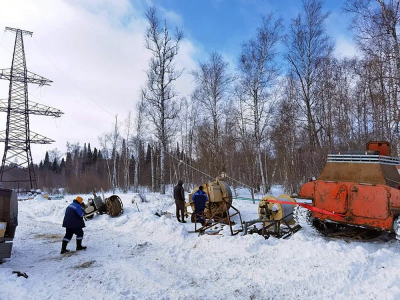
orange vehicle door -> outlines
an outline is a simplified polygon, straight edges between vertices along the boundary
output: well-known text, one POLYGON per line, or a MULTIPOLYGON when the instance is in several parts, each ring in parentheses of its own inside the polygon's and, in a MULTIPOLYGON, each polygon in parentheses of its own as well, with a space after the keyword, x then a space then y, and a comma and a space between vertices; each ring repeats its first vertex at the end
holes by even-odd
POLYGON ((349 207, 352 214, 356 216, 368 218, 383 219, 388 219, 389 213, 388 192, 385 187, 381 186, 372 186, 355 184, 350 188, 349 199, 349 207))
POLYGON ((343 184, 338 183, 321 181, 316 181, 315 191, 314 206, 330 211, 338 213, 346 213, 347 209, 347 186, 343 184))

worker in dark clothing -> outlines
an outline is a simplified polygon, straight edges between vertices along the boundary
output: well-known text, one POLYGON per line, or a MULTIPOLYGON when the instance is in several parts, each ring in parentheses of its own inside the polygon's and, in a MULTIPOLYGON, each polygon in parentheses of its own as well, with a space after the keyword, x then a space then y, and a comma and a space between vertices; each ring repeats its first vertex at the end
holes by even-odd
POLYGON ((84 213, 81 206, 83 199, 78 195, 73 201, 67 208, 65 214, 62 226, 66 228, 66 233, 62 241, 62 245, 61 254, 63 254, 70 251, 66 249, 68 243, 72 238, 74 233, 76 236, 76 250, 84 250, 88 247, 82 246, 83 232, 83 228, 86 226, 83 219, 84 213))
POLYGON ((203 186, 199 186, 199 190, 194 193, 192 197, 193 202, 195 207, 194 215, 199 214, 201 215, 196 217, 196 222, 200 222, 203 226, 205 222, 203 215, 204 217, 204 213, 205 205, 208 200, 206 193, 203 190, 203 186))
POLYGON ((174 196, 176 207, 176 214, 178 221, 179 222, 186 223, 186 221, 184 219, 185 202, 183 185, 183 181, 181 180, 179 180, 177 185, 174 188, 174 196), (180 217, 181 214, 181 219, 180 217))

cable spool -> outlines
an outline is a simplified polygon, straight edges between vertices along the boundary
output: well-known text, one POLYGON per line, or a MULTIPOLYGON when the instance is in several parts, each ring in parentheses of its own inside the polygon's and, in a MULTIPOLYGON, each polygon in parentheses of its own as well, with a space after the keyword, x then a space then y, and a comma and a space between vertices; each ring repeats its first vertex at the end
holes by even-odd
POLYGON ((277 200, 284 201, 297 202, 287 194, 283 194, 276 198, 272 196, 267 196, 263 197, 259 204, 258 212, 261 219, 276 220, 280 220, 287 216, 284 220, 290 225, 295 223, 293 214, 294 210, 294 205, 288 204, 283 204, 270 202, 267 200, 277 200), (288 214, 292 214, 289 217, 288 214))
POLYGON ((232 198, 233 200, 232 191, 230 187, 226 182, 222 181, 218 181, 219 184, 221 188, 222 196, 223 198, 231 204, 232 204, 232 198))
POLYGON ((110 197, 105 199, 105 203, 107 207, 107 212, 111 217, 115 217, 118 216, 123 213, 123 205, 121 200, 118 195, 113 195, 110 197))
MULTIPOLYGON (((209 217, 214 214, 217 210, 221 212, 217 216, 221 217, 225 217, 227 211, 232 203, 233 198, 231 189, 229 185, 218 177, 216 180, 206 183, 202 185, 205 193, 207 194, 208 201, 206 204, 205 214, 209 217), (225 203, 228 201, 229 205, 225 203)), ((195 209, 192 199, 193 194, 200 188, 196 186, 189 195, 189 203, 193 212, 195 209)))

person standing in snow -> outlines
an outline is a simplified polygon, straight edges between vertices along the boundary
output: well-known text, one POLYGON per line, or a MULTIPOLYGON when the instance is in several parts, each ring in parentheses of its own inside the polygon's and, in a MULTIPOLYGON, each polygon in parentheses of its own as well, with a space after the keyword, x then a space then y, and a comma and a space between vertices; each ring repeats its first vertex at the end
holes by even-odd
POLYGON ((83 232, 83 228, 86 226, 83 219, 84 213, 81 206, 83 200, 81 196, 77 196, 73 201, 67 208, 65 214, 62 226, 66 228, 66 233, 62 241, 62 245, 61 254, 63 254, 70 251, 66 249, 68 243, 72 238, 74 233, 76 236, 76 250, 84 250, 88 247, 82 246, 83 232))
POLYGON ((179 180, 177 185, 174 188, 174 196, 176 207, 176 214, 178 221, 179 222, 186 223, 186 221, 184 219, 185 202, 183 185, 183 181, 181 180, 179 180), (180 216, 181 214, 181 218, 180 220, 180 216), (182 218, 182 222, 181 220, 182 218))
MULTIPOLYGON (((199 190, 198 190, 193 194, 192 198, 195 208, 193 215, 200 214, 201 216, 196 217, 196 222, 200 222, 203 226, 205 222, 203 215, 205 214, 204 213, 205 205, 208 200, 206 193, 203 190, 203 186, 199 186, 199 190)), ((193 218, 192 221, 194 220, 193 218)))

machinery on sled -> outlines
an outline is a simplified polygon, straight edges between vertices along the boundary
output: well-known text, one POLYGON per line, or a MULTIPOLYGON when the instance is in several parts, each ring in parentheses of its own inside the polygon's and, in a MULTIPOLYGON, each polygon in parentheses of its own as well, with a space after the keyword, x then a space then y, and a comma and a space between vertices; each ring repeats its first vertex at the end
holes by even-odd
POLYGON ((400 158, 390 156, 390 143, 383 141, 367 142, 366 151, 353 151, 335 152, 329 155, 325 166, 317 179, 303 185, 297 198, 311 199, 313 208, 333 213, 327 214, 316 211, 309 212, 309 221, 317 230, 326 235, 333 236, 348 236, 355 235, 360 238, 365 238, 379 235, 382 231, 395 232, 399 235, 400 231, 400 158))
POLYGON ((282 194, 276 198, 272 196, 265 196, 259 203, 258 210, 259 218, 254 220, 244 222, 244 234, 253 233, 257 233, 261 235, 265 238, 269 238, 271 236, 278 238, 286 238, 290 236, 301 229, 301 226, 294 220, 294 205, 298 204, 293 198, 286 194, 282 194))
MULTIPOLYGON (((190 215, 192 223, 195 223, 195 232, 199 232, 201 234, 217 234, 221 231, 223 226, 228 225, 230 228, 231 235, 235 235, 243 230, 242 225, 242 221, 240 213, 232 204, 232 191, 229 185, 224 181, 225 173, 223 173, 214 180, 203 184, 203 190, 206 194, 208 199, 204 212, 190 215), (231 219, 237 214, 239 218, 239 226, 242 228, 234 229, 235 222, 231 219), (210 229, 216 225, 214 224, 219 224, 216 231, 210 229), (201 227, 198 227, 198 223, 200 223, 201 227)), ((195 210, 195 206, 192 199, 193 195, 200 188, 196 186, 189 195, 189 201, 185 206, 191 206, 193 213, 195 210)))
POLYGON ((102 197, 96 195, 96 191, 93 191, 93 198, 89 198, 87 203, 82 202, 81 206, 85 214, 85 219, 91 219, 96 214, 107 214, 113 217, 117 217, 123 213, 123 204, 119 196, 113 195, 107 198, 104 198, 104 193, 102 190, 102 197))

